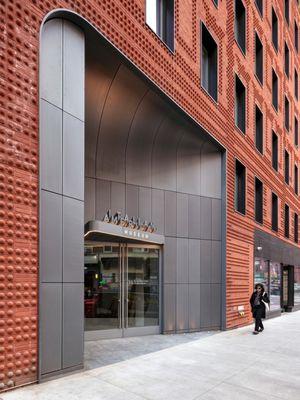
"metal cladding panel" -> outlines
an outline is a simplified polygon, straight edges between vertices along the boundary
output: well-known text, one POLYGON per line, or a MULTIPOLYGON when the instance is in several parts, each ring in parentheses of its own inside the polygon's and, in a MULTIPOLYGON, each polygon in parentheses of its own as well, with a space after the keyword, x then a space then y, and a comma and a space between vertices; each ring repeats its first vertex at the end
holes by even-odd
POLYGON ((212 266, 212 242, 208 240, 201 240, 200 243, 200 282, 203 283, 209 283, 211 282, 212 266))
POLYGON ((199 284, 189 284, 189 288, 188 286, 189 292, 189 329, 192 330, 199 330, 200 328, 200 291, 201 285, 199 284))
POLYGON ((211 325, 211 317, 212 309, 211 296, 211 292, 212 288, 210 284, 201 284, 200 291, 200 328, 209 328, 211 325))
POLYGON ((80 30, 78 26, 64 19, 63 24, 63 109, 67 112, 83 121, 84 121, 84 91, 85 83, 84 85, 85 75, 85 41, 84 32, 80 30))
POLYGON ((200 240, 194 239, 189 239, 189 246, 188 267, 188 275, 189 283, 200 283, 200 240))
POLYGON ((111 207, 112 213, 114 213, 118 211, 122 213, 123 216, 125 212, 125 184, 117 182, 111 182, 111 207))
POLYGON ((165 240, 164 253, 163 274, 163 282, 166 283, 176 283, 177 261, 177 238, 171 237, 166 237, 165 240))
POLYGON ((151 204, 151 188, 139 187, 139 215, 142 221, 148 221, 146 222, 152 221, 151 204))
POLYGON ((43 46, 41 47, 40 78, 40 97, 60 108, 62 108, 62 19, 53 19, 44 24, 42 36, 43 38, 43 46))
POLYGON ((221 283, 221 279, 222 279, 221 275, 222 263, 222 253, 221 255, 222 249, 222 242, 220 241, 212 241, 211 244, 211 282, 214 283, 221 283))
POLYGON ((63 282, 83 282, 84 276, 83 267, 84 263, 83 246, 84 224, 84 203, 78 200, 65 197, 63 199, 63 282))
POLYGON ((78 119, 64 112, 63 115, 63 194, 72 197, 82 200, 84 199, 84 123, 78 119))
POLYGON ((130 185, 126 185, 126 213, 128 214, 129 218, 135 216, 139 216, 139 190, 138 186, 130 185))
POLYGON ((201 197, 200 208, 200 222, 201 220, 200 229, 200 238, 210 240, 212 236, 212 202, 211 198, 201 197))
POLYGON ((177 226, 177 205, 176 192, 173 192, 165 191, 165 235, 170 236, 176 236, 177 226))
POLYGON ((221 240, 222 238, 222 211, 221 209, 222 205, 221 200, 216 199, 212 199, 212 239, 215 240, 221 240))
POLYGON ((199 196, 189 195, 188 204, 188 234, 189 238, 196 238, 200 239, 200 222, 201 224, 200 215, 200 202, 201 200, 199 196))
POLYGON ((221 153, 217 151, 211 144, 207 143, 202 147, 201 158, 201 196, 205 196, 210 197, 217 198, 221 199, 221 191, 222 185, 221 180, 222 162, 222 158, 221 153))
POLYGON ((188 237, 188 195, 186 194, 181 193, 177 193, 177 236, 182 237, 188 237))
POLYGON ((189 267, 189 240, 187 239, 181 238, 177 238, 177 278, 176 280, 177 284, 184 283, 188 283, 189 267))
POLYGON ((176 330, 179 331, 185 330, 185 331, 189 329, 189 285, 187 284, 177 284, 176 286, 177 290, 176 297, 176 330))
POLYGON ((156 227, 157 228, 157 232, 161 234, 164 234, 165 230, 164 221, 164 190, 152 189, 151 195, 152 201, 151 200, 152 210, 152 221, 156 227))
POLYGON ((63 286, 63 344, 63 368, 72 367, 78 365, 83 364, 84 316, 83 308, 84 288, 84 283, 65 283, 63 286))
POLYGON ((62 193, 62 110, 56 107, 44 100, 41 100, 41 106, 40 115, 41 123, 40 148, 40 182, 41 188, 58 193, 62 193))
POLYGON ((103 180, 97 179, 96 180, 96 196, 95 201, 96 219, 98 220, 102 220, 109 209, 111 209, 111 183, 112 182, 103 180))
POLYGON ((40 259, 40 276, 41 282, 61 282, 62 278, 62 196, 54 193, 42 190, 41 193, 41 199, 40 203, 41 211, 40 232, 41 236, 40 259))
POLYGON ((164 284, 163 287, 163 300, 164 298, 163 305, 163 331, 171 333, 171 332, 175 332, 176 328, 176 285, 174 284, 164 284))
POLYGON ((221 318, 221 285, 219 284, 212 284, 210 289, 211 295, 211 326, 214 327, 218 327, 220 326, 221 318))
POLYGON ((96 192, 96 179, 92 178, 85 178, 84 183, 84 200, 85 198, 84 205, 84 221, 85 223, 89 221, 97 219, 96 218, 95 198, 96 192))
POLYGON ((40 308, 40 341, 41 345, 40 350, 41 374, 46 374, 55 371, 60 370, 62 366, 61 361, 62 333, 62 287, 61 283, 42 283, 40 286, 40 295, 41 299, 40 308))

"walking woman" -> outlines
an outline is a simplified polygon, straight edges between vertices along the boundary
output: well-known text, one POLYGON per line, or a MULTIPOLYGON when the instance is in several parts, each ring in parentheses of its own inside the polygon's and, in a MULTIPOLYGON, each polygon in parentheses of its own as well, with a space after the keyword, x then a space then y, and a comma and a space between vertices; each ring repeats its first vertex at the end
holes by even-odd
POLYGON ((251 309, 253 316, 255 320, 255 328, 253 334, 257 335, 258 333, 263 331, 264 327, 262 322, 262 318, 266 318, 266 309, 270 310, 269 309, 269 304, 270 302, 267 294, 264 289, 264 286, 260 283, 259 283, 255 285, 255 289, 250 299, 251 309))

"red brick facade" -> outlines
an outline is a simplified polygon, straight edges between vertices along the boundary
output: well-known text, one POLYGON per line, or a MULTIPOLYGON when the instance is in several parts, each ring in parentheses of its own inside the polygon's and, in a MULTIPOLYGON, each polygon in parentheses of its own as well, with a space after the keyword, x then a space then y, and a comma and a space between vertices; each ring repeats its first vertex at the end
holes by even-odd
POLYGON ((237 305, 247 305, 253 282, 253 237, 256 224, 254 220, 254 175, 264 183, 264 225, 258 228, 271 232, 271 190, 279 195, 280 216, 278 237, 283 238, 283 212, 285 202, 289 204, 291 213, 299 210, 299 198, 293 194, 294 164, 299 165, 299 153, 293 142, 294 114, 299 118, 299 107, 294 95, 294 67, 299 71, 299 58, 294 45, 294 19, 300 27, 298 1, 290 0, 290 26, 284 20, 283 0, 265 0, 262 19, 253 0, 243 0, 247 10, 246 56, 241 52, 234 39, 234 0, 220 0, 217 9, 212 0, 175 0, 175 51, 173 55, 160 40, 145 24, 145 0, 0 0, 1 25, 0 70, 1 88, 0 123, 0 310, 0 390, 35 381, 37 376, 38 302, 38 127, 39 120, 38 103, 39 37, 42 20, 50 10, 61 8, 73 10, 88 20, 163 90, 227 149, 227 327, 231 328, 251 322, 250 308, 246 309, 245 317, 238 316, 237 305), (204 22, 219 46, 219 75, 218 104, 200 86, 200 21, 204 22), (234 71, 238 75, 247 88, 247 108, 246 135, 241 134, 234 124, 234 71), (247 167, 247 185, 246 216, 234 212, 234 175, 236 157, 247 167), (255 30, 259 35, 264 47, 264 86, 260 85, 254 74, 255 50, 254 46, 255 30), (263 157, 255 148, 255 103, 264 113, 264 153, 263 157), (272 4, 279 19, 279 50, 277 54, 271 42, 271 28, 272 4), (273 171, 271 161, 272 129, 279 135, 279 173, 273 171), (277 114, 272 105, 272 67, 279 77, 279 110, 277 114), (291 186, 284 184, 283 157, 284 149, 289 150, 291 161, 291 186), (284 129, 284 93, 290 101, 290 133, 284 129), (284 40, 290 49, 290 79, 284 73, 284 40))

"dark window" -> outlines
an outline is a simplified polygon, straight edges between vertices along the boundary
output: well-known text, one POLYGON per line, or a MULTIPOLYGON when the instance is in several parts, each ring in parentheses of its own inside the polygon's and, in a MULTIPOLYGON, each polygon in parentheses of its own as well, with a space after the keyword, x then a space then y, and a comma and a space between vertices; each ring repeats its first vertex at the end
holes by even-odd
POLYGON ((272 70, 272 102, 274 107, 278 112, 278 78, 274 70, 272 70))
POLYGON ((255 3, 258 10, 262 17, 263 15, 263 0, 255 0, 255 3))
POLYGON ((235 36, 236 40, 240 47, 243 52, 246 53, 246 10, 242 1, 240 0, 235 0, 235 36))
POLYGON ((278 198, 276 194, 272 193, 272 228, 274 231, 278 231, 278 198))
POLYGON ((241 131, 245 133, 246 129, 246 91, 245 87, 236 74, 235 79, 235 121, 236 125, 241 131))
POLYGON ((276 14, 273 8, 272 9, 272 41, 275 48, 278 52, 278 19, 276 14))
POLYGON ((201 79, 202 85, 213 98, 217 101, 217 83, 218 79, 217 76, 218 62, 218 58, 217 54, 218 52, 218 48, 216 43, 211 35, 203 23, 202 24, 202 57, 201 64, 202 68, 201 75, 201 79))
POLYGON ((298 243, 298 214, 295 213, 294 216, 294 239, 295 243, 298 243))
POLYGON ((295 164, 294 169, 294 190, 296 195, 298 195, 298 168, 295 164))
POLYGON ((255 120, 256 125, 255 132, 255 137, 256 147, 263 155, 263 115, 260 109, 256 106, 255 109, 255 116, 256 122, 255 120))
POLYGON ((213 4, 214 3, 217 8, 218 6, 218 0, 213 0, 213 4))
POLYGON ((278 138, 276 134, 272 130, 272 166, 277 172, 278 170, 278 138))
POLYGON ((295 146, 299 147, 298 146, 299 135, 298 128, 298 120, 295 116, 294 123, 294 140, 295 146))
POLYGON ((255 220, 260 223, 263 223, 263 183, 257 178, 255 178, 255 220))
POLYGON ((289 118, 289 102, 286 96, 285 99, 285 127, 289 132, 289 123, 290 125, 289 118))
POLYGON ((245 214, 245 206, 246 198, 245 200, 246 188, 246 170, 244 165, 242 164, 237 160, 236 159, 236 164, 235 185, 235 206, 236 210, 243 214, 245 214))
POLYGON ((298 74, 295 68, 294 73, 294 91, 296 99, 298 100, 298 74))
POLYGON ((289 207, 286 203, 285 205, 284 216, 284 234, 286 238, 289 238, 289 207))
POLYGON ((284 158, 285 174, 285 181, 288 185, 289 183, 289 153, 285 150, 284 154, 284 158))
POLYGON ((285 72, 287 76, 288 78, 289 76, 289 49, 286 43, 285 44, 285 72))
POLYGON ((255 34, 255 49, 256 53, 255 64, 255 69, 256 75, 260 82, 263 84, 263 46, 257 34, 255 34))
POLYGON ((289 24, 289 11, 290 13, 289 9, 290 3, 289 5, 290 0, 284 0, 284 8, 285 18, 288 24, 289 24))
POLYGON ((174 49, 174 0, 155 0, 157 1, 146 0, 146 22, 150 27, 161 39, 173 52, 174 49))
POLYGON ((297 52, 298 52, 299 46, 299 32, 297 23, 295 21, 294 26, 294 44, 297 52))

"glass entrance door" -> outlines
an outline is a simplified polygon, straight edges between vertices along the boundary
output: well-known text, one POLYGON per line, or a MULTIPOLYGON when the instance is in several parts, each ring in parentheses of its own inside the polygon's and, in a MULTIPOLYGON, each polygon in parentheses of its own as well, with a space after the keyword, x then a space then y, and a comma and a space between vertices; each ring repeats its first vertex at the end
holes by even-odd
POLYGON ((155 246, 135 245, 112 243, 96 243, 90 242, 85 244, 85 295, 84 302, 86 339, 93 339, 111 337, 132 336, 144 334, 152 334, 159 333, 159 256, 159 248, 155 246))

